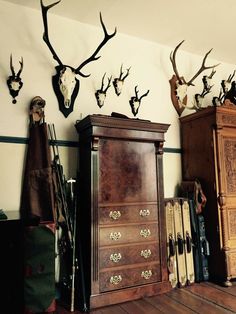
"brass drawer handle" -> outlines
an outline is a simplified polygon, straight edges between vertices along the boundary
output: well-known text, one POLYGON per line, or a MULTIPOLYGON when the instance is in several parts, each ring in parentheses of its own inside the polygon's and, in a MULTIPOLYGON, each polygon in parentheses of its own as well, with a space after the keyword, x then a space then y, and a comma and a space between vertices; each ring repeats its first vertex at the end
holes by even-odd
POLYGON ((121 213, 118 209, 118 211, 110 211, 109 216, 111 218, 114 220, 116 220, 120 218, 121 217, 121 213))
POLYGON ((151 233, 150 229, 141 229, 140 234, 142 237, 146 238, 150 236, 151 234, 151 233))
POLYGON ((140 255, 146 259, 150 257, 152 253, 150 249, 145 249, 147 250, 141 250, 140 255))
POLYGON ((121 253, 114 253, 110 255, 110 260, 114 262, 115 263, 119 262, 120 261, 122 257, 121 253))
POLYGON ((141 211, 140 209, 139 215, 142 217, 146 217, 150 215, 150 210, 148 209, 142 209, 141 211))
POLYGON ((111 233, 110 234, 110 239, 116 241, 121 238, 121 233, 119 232, 113 232, 111 233))
POLYGON ((115 276, 111 276, 110 279, 110 283, 115 285, 119 284, 122 280, 122 279, 121 275, 117 275, 115 276))
POLYGON ((144 270, 146 271, 142 271, 141 276, 143 278, 147 280, 151 278, 152 274, 152 271, 150 270, 144 270))

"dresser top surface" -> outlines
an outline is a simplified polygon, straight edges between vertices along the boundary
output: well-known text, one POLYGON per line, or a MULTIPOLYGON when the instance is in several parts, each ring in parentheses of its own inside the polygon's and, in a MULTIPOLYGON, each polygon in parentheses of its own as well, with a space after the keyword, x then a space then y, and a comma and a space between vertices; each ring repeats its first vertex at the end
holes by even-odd
POLYGON ((236 116, 236 106, 234 105, 223 105, 218 107, 210 106, 208 107, 193 113, 179 118, 181 123, 197 119, 200 119, 205 118, 209 116, 213 116, 215 117, 221 115, 231 115, 236 116))
POLYGON ((78 121, 77 121, 75 126, 77 130, 79 133, 84 130, 91 127, 95 126, 100 127, 105 127, 121 129, 126 129, 142 131, 147 131, 164 133, 168 130, 169 126, 169 124, 159 123, 154 123, 147 120, 134 119, 130 118, 122 118, 104 115, 95 114, 93 115, 89 115, 82 120, 78 121))

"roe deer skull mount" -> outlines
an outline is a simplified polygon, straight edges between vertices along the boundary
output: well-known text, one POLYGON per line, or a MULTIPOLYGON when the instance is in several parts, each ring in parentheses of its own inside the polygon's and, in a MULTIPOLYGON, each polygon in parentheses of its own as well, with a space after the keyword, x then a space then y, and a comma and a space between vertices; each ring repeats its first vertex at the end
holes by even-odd
POLYGON ((222 89, 224 96, 225 96, 230 89, 232 84, 232 80, 235 75, 236 70, 234 70, 234 72, 230 75, 229 76, 227 80, 222 80, 221 83, 222 89))
POLYGON ((119 96, 121 94, 124 82, 124 81, 129 74, 130 69, 131 67, 126 70, 126 74, 123 76, 124 73, 122 67, 123 69, 123 64, 122 64, 120 69, 120 73, 119 77, 114 79, 113 81, 113 85, 115 90, 116 95, 119 96))
POLYGON ((100 14, 100 21, 104 34, 104 39, 100 43, 93 54, 85 60, 76 68, 63 64, 52 46, 50 42, 48 31, 47 13, 49 9, 58 4, 61 0, 58 1, 46 6, 43 4, 43 0, 41 0, 41 5, 44 29, 43 39, 48 47, 53 57, 59 65, 55 67, 56 71, 56 75, 52 77, 52 82, 54 91, 57 97, 59 105, 59 109, 63 114, 66 117, 73 111, 74 103, 79 91, 80 84, 79 77, 89 77, 91 74, 87 75, 81 72, 82 68, 90 62, 98 60, 101 57, 97 55, 101 49, 111 38, 115 36, 116 32, 116 27, 112 34, 108 34, 107 30, 103 21, 101 13, 100 14))
POLYGON ((16 74, 15 72, 12 61, 12 55, 11 53, 10 60, 10 66, 11 72, 12 74, 8 77, 7 82, 7 83, 11 97, 13 98, 12 103, 16 104, 15 103, 17 102, 15 98, 18 96, 19 92, 23 85, 22 78, 21 80, 20 75, 23 69, 23 59, 21 56, 21 61, 19 61, 20 65, 20 68, 18 72, 16 74))
POLYGON ((108 77, 108 83, 106 87, 104 89, 104 80, 106 73, 104 73, 102 80, 101 88, 99 89, 95 92, 95 96, 97 101, 98 106, 101 108, 104 104, 106 96, 106 93, 108 89, 111 85, 110 82, 111 84, 112 75, 109 79, 108 77))
POLYGON ((171 92, 171 99, 174 106, 179 116, 180 116, 187 105, 187 88, 192 85, 193 87, 193 81, 204 71, 208 69, 211 69, 219 65, 219 63, 215 65, 211 66, 205 66, 205 62, 212 49, 209 50, 205 55, 202 62, 201 66, 194 76, 188 81, 186 81, 184 77, 179 75, 179 74, 176 63, 176 55, 177 51, 184 41, 183 39, 177 46, 176 46, 173 52, 171 52, 170 57, 170 61, 171 61, 174 72, 175 73, 170 80, 171 92))
POLYGON ((214 96, 212 100, 213 107, 214 106, 219 106, 223 105, 224 101, 225 101, 225 97, 228 92, 230 89, 232 84, 232 80, 235 75, 236 70, 234 70, 232 74, 230 74, 227 80, 222 80, 221 83, 221 87, 220 92, 218 96, 214 96))
POLYGON ((142 96, 138 97, 138 93, 139 91, 137 89, 138 86, 135 86, 135 96, 132 96, 130 100, 129 101, 133 115, 136 116, 139 110, 139 106, 140 108, 142 98, 148 95, 149 91, 149 90, 144 94, 142 96))
POLYGON ((198 110, 202 109, 204 97, 211 92, 213 85, 211 85, 211 80, 214 75, 217 72, 213 69, 209 76, 205 75, 204 75, 202 79, 203 85, 203 89, 201 93, 200 94, 198 93, 194 95, 194 105, 192 109, 198 110))

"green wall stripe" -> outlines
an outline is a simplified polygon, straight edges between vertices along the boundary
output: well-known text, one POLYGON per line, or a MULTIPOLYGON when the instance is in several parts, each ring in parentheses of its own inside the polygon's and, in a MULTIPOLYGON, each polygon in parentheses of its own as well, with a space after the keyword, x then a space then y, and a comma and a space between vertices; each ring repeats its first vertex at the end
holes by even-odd
MULTIPOLYGON (((28 138, 21 137, 5 136, 0 136, 0 142, 4 143, 21 144, 28 144, 28 138)), ((80 145, 78 145, 79 143, 75 141, 57 140, 56 142, 58 146, 69 147, 77 147, 80 145)), ((179 148, 172 148, 164 147, 164 152, 169 153, 174 153, 181 154, 181 149, 179 148)), ((50 144, 54 143, 55 141, 50 140, 50 144)))
POLYGON ((181 154, 182 152, 181 148, 172 148, 164 147, 164 152, 169 153, 174 153, 181 154))
MULTIPOLYGON (((28 138, 20 137, 2 136, 0 136, 0 142, 5 143, 22 144, 28 144, 29 139, 28 138)), ((78 142, 72 141, 59 140, 55 141, 49 140, 50 144, 54 143, 56 142, 58 146, 71 147, 78 147, 78 142)))
POLYGON ((7 143, 23 144, 27 144, 28 143, 28 139, 27 138, 19 137, 14 137, 4 136, 0 136, 0 142, 7 143))

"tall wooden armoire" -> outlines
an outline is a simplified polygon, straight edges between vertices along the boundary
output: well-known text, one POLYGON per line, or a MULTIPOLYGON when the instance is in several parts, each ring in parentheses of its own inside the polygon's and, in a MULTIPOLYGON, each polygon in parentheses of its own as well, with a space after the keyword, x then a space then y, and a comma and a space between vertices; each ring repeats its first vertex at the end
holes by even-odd
POLYGON ((180 118, 181 125, 182 145, 182 164, 183 180, 193 180, 197 177, 202 184, 203 189, 207 199, 207 203, 203 213, 205 218, 206 234, 210 246, 209 269, 210 279, 222 281, 226 286, 231 285, 230 280, 236 277, 236 106, 232 105, 224 105, 219 107, 209 107, 184 117, 180 118))
POLYGON ((168 128, 167 124, 152 123, 148 121, 99 115, 91 115, 76 123, 76 128, 79 134, 79 170, 78 174, 79 190, 78 235, 81 248, 83 274, 80 273, 79 286, 79 300, 81 310, 85 301, 88 307, 93 308, 140 298, 161 293, 171 289, 168 280, 166 249, 166 234, 163 192, 163 152, 164 134, 168 128))

